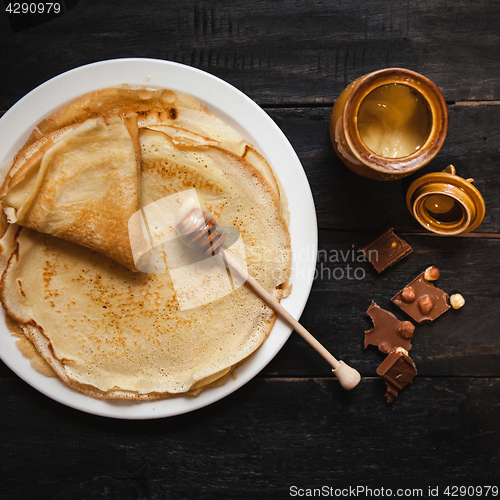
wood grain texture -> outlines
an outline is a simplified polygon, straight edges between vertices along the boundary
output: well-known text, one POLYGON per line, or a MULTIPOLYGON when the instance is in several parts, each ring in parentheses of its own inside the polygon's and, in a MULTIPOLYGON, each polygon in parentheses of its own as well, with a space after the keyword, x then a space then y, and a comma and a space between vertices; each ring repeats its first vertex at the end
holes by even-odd
MULTIPOLYGON (((372 301, 396 315, 402 321, 411 319, 389 300, 429 265, 436 265, 441 271, 441 276, 435 285, 450 294, 459 292, 466 298, 466 305, 460 310, 451 309, 432 323, 416 325, 410 354, 421 376, 497 376, 500 363, 500 339, 498 335, 500 294, 497 282, 500 271, 498 256, 500 252, 500 239, 455 239, 400 233, 414 249, 410 255, 381 274, 377 273, 368 262, 358 262, 360 244, 369 239, 370 233, 352 233, 321 230, 319 234, 319 253, 315 279, 309 300, 301 319, 302 324, 327 348, 367 376, 374 376, 377 367, 385 357, 376 347, 363 348, 364 332, 373 326, 366 312, 372 301)), ((265 373, 280 376, 327 376, 330 368, 297 335, 293 334, 278 356, 267 367, 265 373)))
MULTIPOLYGON (((416 325, 410 354, 421 376, 451 376, 494 377, 499 375, 500 359, 500 337, 497 332, 500 321, 500 290, 498 284, 500 273, 500 239, 486 238, 442 238, 426 234, 398 233, 413 247, 413 253, 379 275, 357 250, 374 233, 346 232, 320 230, 316 272, 311 294, 301 319, 301 324, 338 359, 342 359, 366 376, 375 376, 375 370, 385 356, 374 347, 363 348, 364 332, 373 326, 365 313, 372 301, 396 315, 401 320, 412 320, 389 300, 417 275, 431 265, 436 265, 442 274, 435 284, 449 294, 460 293, 466 298, 466 305, 458 311, 451 309, 432 323, 416 325)), ((331 376, 331 367, 317 352, 294 332, 283 349, 264 371, 264 376, 293 377, 331 376)), ((0 375, 9 376, 11 372, 5 367, 0 370, 0 375)))
POLYGON ((387 407, 384 398, 384 385, 379 379, 364 379, 355 391, 345 393, 333 379, 310 378, 306 379, 257 379, 218 404, 183 416, 150 422, 116 421, 90 416, 53 403, 18 380, 0 380, 0 397, 2 401, 0 451, 4 458, 0 486, 3 500, 26 498, 76 499, 214 499, 289 498, 290 485, 303 488, 363 486, 393 488, 424 488, 454 484, 496 484, 500 470, 499 406, 490 403, 500 399, 500 381, 496 379, 415 379, 411 387, 404 389, 392 405, 387 407), (10 445, 13 434, 16 438, 16 447, 10 445), (29 415, 31 419, 21 419, 19 415, 29 415))
POLYGON ((4 13, 0 12, 0 110, 7 110, 31 89, 64 71, 95 61, 125 57, 147 57, 175 61, 205 70, 236 86, 265 108, 291 142, 302 163, 314 196, 320 231, 317 276, 300 322, 337 356, 359 369, 365 377, 352 392, 343 391, 325 361, 295 333, 260 375, 223 401, 182 416, 149 421, 119 421, 94 416, 65 407, 31 388, 0 362, 0 499, 145 500, 289 498, 292 484, 300 488, 343 487, 423 488, 424 499, 429 487, 439 487, 441 495, 447 485, 497 485, 500 474, 500 285, 500 0, 452 1, 269 0, 149 2, 80 0, 72 10, 51 22, 13 34, 4 13), (330 143, 328 124, 333 103, 347 84, 365 73, 390 66, 399 66, 423 73, 441 88, 449 106, 450 124, 447 139, 435 160, 418 174, 401 181, 381 183, 355 176, 337 158, 330 143), (373 347, 363 348, 363 333, 373 326, 365 314, 372 300, 404 320, 405 316, 389 299, 431 263, 442 269, 437 287, 464 294, 466 305, 459 311, 450 310, 431 324, 417 325, 410 354, 420 373, 390 406, 384 402, 385 383, 374 372, 385 356, 373 347), (469 237, 442 238, 427 233, 412 219, 403 200, 410 181, 424 173, 442 170, 452 162, 463 177, 473 177, 487 204, 484 223, 469 237), (352 261, 352 252, 387 222, 412 245, 414 252, 379 276, 366 261, 352 261))
POLYGON ((415 70, 427 76, 441 88, 447 101, 500 100, 500 82, 497 76, 500 71, 500 12, 498 0, 463 2, 436 1, 398 2, 387 1, 355 2, 312 0, 305 2, 297 0, 225 2, 221 0, 209 2, 189 1, 165 4, 162 0, 106 2, 80 0, 74 9, 49 23, 14 34, 5 29, 0 52, 3 67, 9 70, 9 84, 2 87, 0 109, 6 109, 35 86, 60 73, 87 63, 120 57, 145 57, 172 60, 200 68, 228 81, 262 104, 332 103, 346 85, 361 75, 380 68, 397 66, 415 70))
POLYGON ((456 167, 458 176, 475 179, 475 185, 483 195, 487 207, 484 222, 476 231, 487 233, 500 233, 500 105, 483 105, 473 106, 455 105, 449 106, 450 120, 448 134, 442 149, 433 161, 410 177, 397 181, 385 182, 369 180, 352 173, 337 157, 332 147, 328 129, 331 107, 295 108, 282 109, 265 108, 285 134, 298 154, 307 175, 314 196, 319 228, 369 231, 389 223, 400 231, 422 231, 422 227, 413 219, 406 206, 405 197, 408 188, 412 181, 426 173, 441 171, 450 163, 456 167))

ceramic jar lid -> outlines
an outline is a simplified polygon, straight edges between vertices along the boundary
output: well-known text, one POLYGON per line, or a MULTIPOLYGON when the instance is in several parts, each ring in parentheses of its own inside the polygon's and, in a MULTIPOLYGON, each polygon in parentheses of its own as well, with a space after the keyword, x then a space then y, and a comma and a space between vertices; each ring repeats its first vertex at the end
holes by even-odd
POLYGON ((406 196, 406 200, 408 208, 417 221, 428 230, 441 235, 455 235, 472 231, 480 225, 485 215, 485 204, 482 195, 473 184, 474 179, 464 179, 456 175, 454 166, 450 165, 442 172, 427 174, 415 180, 411 185, 406 196))

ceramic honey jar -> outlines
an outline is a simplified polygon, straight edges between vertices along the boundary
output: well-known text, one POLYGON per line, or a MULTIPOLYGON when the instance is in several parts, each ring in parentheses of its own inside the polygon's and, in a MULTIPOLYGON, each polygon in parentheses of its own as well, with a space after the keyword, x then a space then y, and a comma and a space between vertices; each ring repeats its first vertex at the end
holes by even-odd
POLYGON ((330 122, 330 135, 334 149, 344 164, 357 174, 376 180, 394 180, 410 175, 430 162, 439 151, 446 137, 448 126, 448 111, 443 95, 435 84, 427 78, 415 72, 400 68, 391 68, 381 70, 362 76, 353 82, 344 90, 336 101, 332 111, 330 122))

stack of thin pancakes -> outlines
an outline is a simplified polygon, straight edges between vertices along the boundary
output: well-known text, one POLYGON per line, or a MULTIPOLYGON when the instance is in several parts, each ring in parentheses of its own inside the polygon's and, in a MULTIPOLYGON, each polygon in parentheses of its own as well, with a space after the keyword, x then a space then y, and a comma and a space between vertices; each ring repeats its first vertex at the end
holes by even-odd
POLYGON ((195 308, 180 310, 170 273, 137 272, 128 234, 129 219, 144 207, 166 197, 193 188, 220 225, 238 229, 243 240, 249 272, 279 300, 283 297, 290 271, 291 253, 285 204, 278 181, 264 158, 234 129, 208 112, 195 98, 168 90, 119 86, 91 92, 70 103, 40 123, 14 159, 0 191, 5 233, 0 242, 2 261, 0 295, 5 310, 56 373, 66 384, 91 396, 106 398, 150 399, 183 393, 196 394, 202 388, 224 380, 233 368, 254 352, 264 342, 274 323, 274 313, 245 285, 224 296, 195 308))

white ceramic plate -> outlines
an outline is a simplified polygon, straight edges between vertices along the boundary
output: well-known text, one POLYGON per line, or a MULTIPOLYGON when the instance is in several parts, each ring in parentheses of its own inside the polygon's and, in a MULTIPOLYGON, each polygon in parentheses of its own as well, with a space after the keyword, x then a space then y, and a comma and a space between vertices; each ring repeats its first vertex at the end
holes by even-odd
MULTIPOLYGON (((224 120, 236 129, 264 155, 280 179, 290 204, 291 220, 290 227, 293 255, 292 279, 293 293, 281 303, 294 317, 299 318, 308 298, 314 275, 317 247, 317 227, 314 203, 308 182, 298 158, 288 140, 270 117, 248 97, 231 85, 203 71, 176 63, 151 59, 117 59, 83 66, 60 75, 37 87, 18 102, 0 120, 0 166, 8 163, 24 143, 37 123, 64 104, 87 92, 122 83, 167 88, 190 94, 206 105, 210 112, 224 120)), ((275 356, 289 337, 292 330, 278 319, 268 338, 255 354, 235 371, 236 379, 231 378, 221 387, 204 390, 197 396, 179 396, 151 402, 131 402, 95 399, 71 389, 58 379, 46 377, 33 369, 29 361, 23 357, 15 345, 15 339, 6 328, 3 321, 0 322, 0 357, 16 374, 33 387, 54 400, 73 408, 96 415, 126 419, 149 419, 176 415, 195 410, 217 401, 238 389, 260 372, 275 356)))

